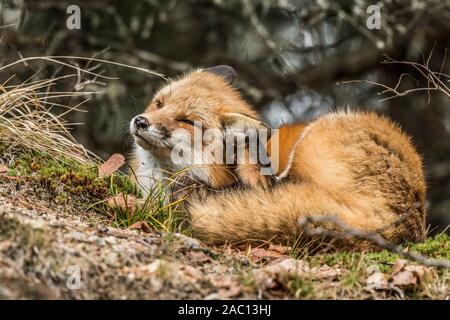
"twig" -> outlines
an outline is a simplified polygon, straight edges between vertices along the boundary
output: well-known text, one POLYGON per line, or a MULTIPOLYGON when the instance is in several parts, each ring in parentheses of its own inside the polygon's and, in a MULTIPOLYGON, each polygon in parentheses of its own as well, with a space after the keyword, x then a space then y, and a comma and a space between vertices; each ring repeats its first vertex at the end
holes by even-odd
POLYGON ((441 78, 449 76, 442 73, 446 58, 447 50, 445 51, 445 55, 440 67, 439 72, 433 71, 429 67, 430 60, 434 51, 434 46, 427 59, 422 64, 408 61, 401 61, 395 60, 387 56, 385 60, 380 63, 385 64, 394 64, 405 65, 411 67, 418 72, 427 83, 427 85, 423 87, 418 86, 414 88, 406 89, 400 92, 399 88, 402 82, 404 76, 409 74, 405 73, 401 74, 395 86, 391 87, 387 85, 373 81, 365 80, 353 80, 341 82, 337 84, 364 83, 371 84, 385 89, 377 94, 382 95, 388 93, 392 93, 392 95, 380 100, 380 102, 386 101, 398 97, 405 96, 414 92, 427 91, 428 95, 428 103, 430 103, 430 91, 436 91, 441 92, 445 95, 450 98, 450 87, 441 78))
POLYGON ((132 69, 140 71, 160 77, 166 80, 166 78, 164 75, 151 70, 146 69, 112 61, 90 57, 68 56, 43 56, 39 57, 29 57, 18 60, 4 66, 0 67, 0 71, 2 71, 15 65, 29 61, 40 60, 47 61, 59 64, 76 70, 80 70, 88 74, 102 78, 110 80, 116 80, 117 78, 105 76, 90 71, 85 69, 84 70, 78 67, 68 63, 64 62, 60 60, 64 60, 71 59, 69 60, 92 61, 132 69))
POLYGON ((332 237, 330 238, 341 239, 356 238, 362 240, 367 240, 383 248, 391 251, 426 266, 433 267, 450 269, 450 260, 437 259, 424 256, 416 252, 412 252, 400 245, 393 244, 382 237, 379 233, 360 230, 351 227, 334 216, 311 216, 298 219, 299 226, 303 228, 306 235, 315 237, 319 236, 332 237), (336 231, 319 227, 309 227, 310 224, 319 223, 332 223, 342 231, 336 231))

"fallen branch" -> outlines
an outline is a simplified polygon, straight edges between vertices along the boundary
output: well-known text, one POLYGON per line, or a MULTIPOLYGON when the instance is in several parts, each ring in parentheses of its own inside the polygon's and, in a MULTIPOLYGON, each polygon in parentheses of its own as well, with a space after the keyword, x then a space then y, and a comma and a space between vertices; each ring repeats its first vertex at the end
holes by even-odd
POLYGON ((320 236, 329 237, 337 239, 342 239, 357 238, 357 239, 369 241, 383 248, 398 254, 404 257, 426 266, 433 267, 450 269, 450 260, 437 259, 424 256, 416 252, 412 252, 403 246, 394 244, 388 241, 378 233, 374 232, 369 232, 353 228, 338 219, 334 216, 312 216, 308 217, 299 218, 298 222, 303 231, 307 236, 316 237, 320 236), (318 227, 310 227, 310 225, 315 223, 331 223, 338 227, 341 231, 337 231, 318 227))

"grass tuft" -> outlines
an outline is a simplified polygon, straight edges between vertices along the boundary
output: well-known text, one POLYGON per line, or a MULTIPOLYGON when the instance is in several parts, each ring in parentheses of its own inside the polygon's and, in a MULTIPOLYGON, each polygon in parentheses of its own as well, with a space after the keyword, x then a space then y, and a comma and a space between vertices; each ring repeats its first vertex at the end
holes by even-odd
POLYGON ((9 85, 6 83, 0 85, 0 143, 3 153, 13 153, 17 151, 28 151, 43 152, 53 157, 61 156, 68 157, 81 163, 88 163, 93 161, 94 157, 79 144, 74 139, 70 134, 67 127, 68 124, 64 121, 62 116, 68 112, 63 112, 61 115, 57 116, 49 111, 49 108, 56 106, 70 111, 77 110, 52 101, 62 96, 83 96, 84 93, 63 93, 49 91, 62 77, 47 80, 41 80, 29 83, 26 82, 19 85, 9 85))
MULTIPOLYGON (((150 190, 149 194, 143 201, 139 201, 131 207, 129 206, 114 206, 110 207, 113 212, 113 225, 117 227, 129 227, 142 222, 146 223, 141 229, 149 228, 155 230, 159 230, 167 232, 175 232, 188 233, 188 228, 186 224, 187 219, 179 209, 179 205, 184 199, 174 201, 170 199, 170 184, 161 183, 150 190)), ((126 193, 115 191, 114 194, 121 194, 125 203, 131 202, 128 195, 126 193)))

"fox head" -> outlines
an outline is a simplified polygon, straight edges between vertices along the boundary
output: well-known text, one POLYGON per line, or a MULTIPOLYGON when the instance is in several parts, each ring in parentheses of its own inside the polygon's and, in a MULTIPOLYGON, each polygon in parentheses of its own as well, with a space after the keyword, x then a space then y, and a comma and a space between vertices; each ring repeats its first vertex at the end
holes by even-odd
POLYGON ((156 93, 144 113, 132 118, 130 125, 130 131, 141 154, 150 153, 162 168, 176 171, 187 169, 192 177, 210 185, 214 187, 231 184, 235 181, 229 165, 223 165, 224 154, 220 155, 205 151, 224 149, 225 137, 225 130, 267 129, 266 125, 260 121, 257 113, 245 102, 241 96, 232 86, 235 75, 234 68, 227 66, 217 66, 212 68, 196 70, 168 83, 156 93))

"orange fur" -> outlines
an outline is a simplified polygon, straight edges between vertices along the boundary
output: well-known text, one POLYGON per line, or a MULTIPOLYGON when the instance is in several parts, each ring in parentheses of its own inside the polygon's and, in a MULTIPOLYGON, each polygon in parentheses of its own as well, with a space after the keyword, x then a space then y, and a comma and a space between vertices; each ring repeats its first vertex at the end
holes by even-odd
MULTIPOLYGON (((367 231, 376 231, 395 243, 407 240, 418 241, 425 237, 425 183, 421 159, 410 142, 410 138, 401 131, 399 127, 389 120, 373 113, 341 111, 326 115, 307 125, 301 124, 282 126, 267 144, 268 153, 276 140, 279 144, 279 153, 270 155, 277 168, 277 183, 271 185, 273 177, 262 176, 257 166, 246 164, 235 166, 211 166, 200 173, 208 176, 202 181, 211 188, 224 189, 201 197, 193 195, 187 202, 186 209, 192 217, 192 226, 194 234, 205 240, 214 242, 241 241, 252 239, 281 241, 284 237, 295 238, 301 231, 299 219, 310 216, 331 216, 337 218, 351 227, 367 231), (240 182, 241 188, 225 189, 236 182, 237 178, 240 182)), ((243 120, 254 126, 257 115, 232 87, 218 76, 201 70, 189 74, 163 88, 154 99, 164 99, 164 107, 157 109, 154 100, 143 115, 153 123, 160 123, 169 131, 185 125, 176 120, 182 115, 205 121, 208 127, 223 128, 225 123, 231 126, 241 126, 243 120), (244 119, 225 120, 230 113, 245 115, 244 119)), ((158 157, 167 157, 167 152, 161 148, 148 147, 150 151, 158 157)))
MULTIPOLYGON (((193 228, 201 237, 215 242, 230 241, 241 241, 247 239, 262 239, 267 240, 285 236, 292 238, 300 233, 298 222, 299 218, 318 215, 331 216, 356 229, 373 232, 384 228, 382 234, 390 240, 398 243, 405 240, 418 241, 425 237, 425 185, 421 160, 412 146, 408 137, 402 133, 398 127, 388 120, 374 114, 367 113, 340 112, 327 115, 317 120, 305 128, 299 142, 291 152, 294 157, 285 177, 270 190, 258 189, 237 190, 229 193, 216 194, 200 202, 192 201, 189 210, 193 218, 193 228)), ((285 159, 286 153, 279 158, 285 159)))
POLYGON ((288 166, 289 158, 293 149, 301 134, 304 130, 307 125, 300 123, 299 124, 287 125, 280 127, 274 136, 272 136, 267 145, 267 151, 270 157, 272 144, 274 140, 278 140, 279 149, 278 156, 273 158, 272 162, 274 167, 277 167, 276 173, 280 173, 286 170, 288 166))

